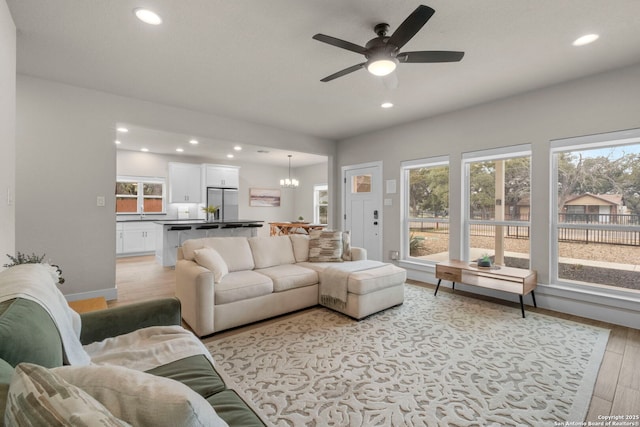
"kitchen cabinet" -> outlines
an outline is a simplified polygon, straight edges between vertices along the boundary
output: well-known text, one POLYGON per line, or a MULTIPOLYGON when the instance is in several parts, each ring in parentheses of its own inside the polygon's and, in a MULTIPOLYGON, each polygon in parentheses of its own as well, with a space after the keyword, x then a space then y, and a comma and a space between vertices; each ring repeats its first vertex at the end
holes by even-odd
POLYGON ((202 199, 201 176, 201 166, 197 164, 176 163, 170 162, 168 166, 169 170, 170 203, 201 203, 202 199))
POLYGON ((150 253, 155 251, 156 245, 156 229, 153 222, 144 222, 132 221, 117 224, 116 233, 117 242, 116 249, 116 253, 121 255, 130 254, 150 253))
POLYGON ((216 187, 239 188, 239 168, 234 166, 216 165, 204 165, 205 183, 205 187, 216 187))

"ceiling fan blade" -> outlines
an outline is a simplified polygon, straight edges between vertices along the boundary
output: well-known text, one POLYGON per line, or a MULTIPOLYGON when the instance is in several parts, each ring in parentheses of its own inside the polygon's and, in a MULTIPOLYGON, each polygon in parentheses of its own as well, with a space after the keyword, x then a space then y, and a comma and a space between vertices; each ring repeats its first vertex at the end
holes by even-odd
POLYGON ((343 76, 358 70, 361 68, 363 68, 366 63, 360 63, 337 72, 322 79, 320 80, 323 82, 328 82, 335 79, 343 76))
POLYGON ((416 10, 409 15, 390 37, 387 43, 395 46, 400 49, 422 28, 435 12, 435 10, 425 5, 420 5, 416 10))
POLYGON ((459 62, 463 57, 465 52, 449 51, 417 51, 413 52, 404 52, 397 55, 398 62, 409 63, 428 63, 451 62, 459 62))
POLYGON ((366 48, 344 40, 322 34, 315 34, 312 38, 319 41, 360 54, 366 54, 367 50, 366 48))

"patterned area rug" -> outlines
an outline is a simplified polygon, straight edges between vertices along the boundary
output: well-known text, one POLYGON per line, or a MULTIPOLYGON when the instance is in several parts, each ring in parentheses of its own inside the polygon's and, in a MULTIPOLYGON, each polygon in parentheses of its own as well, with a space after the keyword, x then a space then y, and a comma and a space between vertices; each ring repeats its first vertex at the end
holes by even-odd
POLYGON ((322 425, 345 426, 499 426, 515 425, 548 426, 584 420, 609 334, 608 330, 530 312, 522 319, 520 309, 442 292, 435 298, 431 289, 407 285, 404 304, 369 317, 359 322, 327 309, 318 309, 242 333, 206 343, 228 385, 250 402, 267 424, 275 426, 307 426, 322 425))

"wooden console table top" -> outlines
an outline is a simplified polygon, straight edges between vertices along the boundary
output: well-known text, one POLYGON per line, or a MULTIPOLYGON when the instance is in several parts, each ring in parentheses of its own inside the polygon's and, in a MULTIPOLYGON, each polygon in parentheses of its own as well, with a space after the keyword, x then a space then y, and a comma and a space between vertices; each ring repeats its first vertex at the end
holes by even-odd
POLYGON ((295 234, 309 234, 310 230, 323 229, 327 226, 326 225, 318 224, 301 223, 291 222, 270 222, 270 235, 273 236, 295 234))

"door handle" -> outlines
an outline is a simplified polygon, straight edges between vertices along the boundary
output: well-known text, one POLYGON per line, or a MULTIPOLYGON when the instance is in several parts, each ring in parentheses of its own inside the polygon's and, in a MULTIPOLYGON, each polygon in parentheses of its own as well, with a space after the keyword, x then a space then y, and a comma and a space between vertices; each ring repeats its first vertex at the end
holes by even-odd
POLYGON ((379 222, 375 221, 374 220, 373 225, 378 225, 378 223, 379 222))

